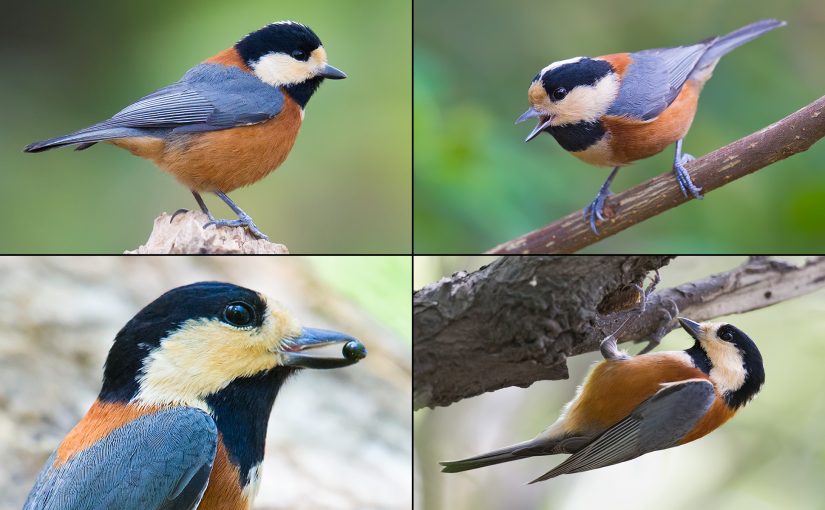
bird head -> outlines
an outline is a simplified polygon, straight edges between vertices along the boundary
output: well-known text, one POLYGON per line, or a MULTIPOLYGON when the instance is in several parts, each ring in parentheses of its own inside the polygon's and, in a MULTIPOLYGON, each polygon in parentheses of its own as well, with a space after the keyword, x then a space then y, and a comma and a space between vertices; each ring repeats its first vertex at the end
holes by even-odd
POLYGON ((555 62, 545 67, 534 77, 528 90, 528 99, 531 106, 515 123, 519 123, 532 118, 538 118, 538 124, 524 141, 530 141, 543 131, 551 127, 586 122, 595 122, 606 113, 618 94, 620 85, 619 79, 610 63, 604 60, 585 57, 576 58, 555 62))
MULTIPOLYGON (((133 402, 148 405, 185 405, 207 409, 206 401, 234 382, 251 378, 264 384, 270 379, 280 384, 289 374, 301 368, 333 368, 351 365, 366 356, 366 350, 358 340, 338 332, 303 327, 279 304, 252 290, 227 283, 201 282, 170 290, 145 307, 119 331, 106 361, 100 400, 109 401, 133 402), (274 378, 261 376, 276 374, 274 378)), ((269 395, 273 401, 277 391, 276 387, 269 395)))
POLYGON ((326 51, 317 35, 305 25, 290 21, 281 21, 266 26, 246 36, 235 45, 239 55, 261 81, 273 86, 292 86, 310 82, 314 83, 316 87, 324 78, 341 79, 346 78, 345 73, 328 64, 326 51))
POLYGON ((694 347, 688 350, 697 366, 707 374, 731 407, 737 408, 745 404, 757 394, 766 379, 761 354, 756 345, 745 333, 731 324, 723 323, 698 323, 686 318, 680 317, 679 322, 682 327, 695 341, 694 347))

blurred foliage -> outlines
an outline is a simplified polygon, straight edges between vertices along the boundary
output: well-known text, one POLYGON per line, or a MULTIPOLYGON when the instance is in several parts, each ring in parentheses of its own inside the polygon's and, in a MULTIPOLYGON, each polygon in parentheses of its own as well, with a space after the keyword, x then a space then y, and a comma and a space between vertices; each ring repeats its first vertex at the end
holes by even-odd
MULTIPOLYGON (((415 6, 414 133, 415 249, 417 253, 478 252, 539 227, 590 203, 609 171, 587 165, 568 154, 547 134, 525 146, 523 140, 533 126, 512 124, 527 107, 526 89, 535 72, 551 62, 579 55, 596 55, 692 43, 713 35, 727 33, 752 21, 772 17, 787 20, 788 25, 740 48, 723 59, 701 96, 698 113, 685 143, 685 151, 700 156, 766 126, 820 97, 825 89, 825 66, 820 65, 825 41, 825 3, 819 0, 751 1, 701 0, 686 2, 584 0, 580 2, 469 0, 417 0, 415 6)), ((750 250, 792 251, 822 248, 825 230, 821 212, 825 191, 825 148, 822 144, 712 193, 700 202, 695 200, 588 248, 588 252, 746 252, 750 250)), ((621 191, 670 169, 673 154, 672 149, 620 171, 612 190, 621 191)))
MULTIPOLYGON (((292 252, 408 252, 411 238, 410 162, 411 158, 411 6, 409 0, 374 0, 294 2, 249 1, 239 2, 179 0, 175 1, 107 2, 87 0, 80 2, 4 2, 0 25, 0 58, 4 71, 0 86, 0 105, 4 114, 0 127, 0 214, 4 219, 1 252, 118 252, 146 241, 154 218, 163 211, 197 207, 188 190, 144 160, 105 144, 77 154, 66 149, 31 155, 21 151, 30 142, 69 132, 106 118, 143 95, 177 80, 187 69, 271 21, 295 19, 312 26, 326 46, 331 63, 348 73, 348 80, 325 83, 309 103, 303 129, 287 162, 265 180, 230 195, 274 241, 285 243, 292 252)), ((216 217, 235 217, 214 195, 205 198, 216 217)))
POLYGON ((405 310, 409 311, 411 306, 409 288, 398 282, 410 282, 412 278, 412 267, 409 258, 400 256, 388 257, 309 257, 308 259, 317 272, 317 276, 340 293, 352 299, 368 310, 410 344, 411 342, 412 318, 411 313, 399 313, 405 310))
MULTIPOLYGON (((825 418, 825 372, 821 369, 825 353, 825 291, 821 291, 749 313, 716 319, 732 323, 753 337, 763 355, 768 380, 756 398, 725 425, 704 438, 684 446, 649 454, 626 463, 580 474, 566 475, 532 486, 524 485, 562 460, 563 456, 533 458, 457 474, 441 474, 437 462, 467 457, 533 437, 557 418, 559 410, 573 395, 592 363, 601 359, 597 352, 568 359, 570 380, 538 382, 527 388, 508 388, 461 401, 448 407, 416 412, 414 422, 417 508, 429 510, 448 509, 494 510, 504 508, 560 510, 586 508, 608 508, 618 510, 685 510, 699 508, 723 508, 727 510, 810 509, 822 508, 825 473, 825 446, 820 439, 825 418)), ((679 257, 661 270, 660 289, 707 277, 713 273, 728 270, 745 261, 745 257, 679 257)), ((467 259, 415 257, 416 288, 458 270, 473 271, 490 259, 477 257, 467 259)), ((657 350, 678 350, 688 348, 693 341, 681 329, 666 336, 657 350)), ((626 343, 621 347, 635 353, 641 347, 626 343)), ((789 261, 801 263, 797 256, 789 261)))

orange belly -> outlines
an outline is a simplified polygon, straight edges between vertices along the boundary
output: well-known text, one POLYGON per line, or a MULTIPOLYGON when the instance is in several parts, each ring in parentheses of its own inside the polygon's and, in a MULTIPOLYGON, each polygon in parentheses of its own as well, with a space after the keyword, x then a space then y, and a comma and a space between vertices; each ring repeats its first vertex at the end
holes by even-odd
POLYGON ((662 383, 674 382, 694 378, 708 379, 707 375, 700 370, 688 364, 687 360, 681 359, 674 353, 663 352, 643 355, 620 361, 603 361, 596 365, 586 379, 581 393, 569 410, 564 427, 566 431, 591 434, 600 433, 629 415, 637 406, 660 390, 662 383))
POLYGON ((283 163, 292 148, 301 125, 301 108, 286 96, 283 110, 274 118, 259 124, 203 133, 174 135, 165 140, 147 137, 117 139, 110 142, 115 145, 126 149, 136 155, 151 160, 190 189, 199 192, 222 191, 227 193, 237 188, 249 185, 265 177, 283 163))
POLYGON ((603 151, 599 154, 600 162, 590 164, 599 164, 607 166, 625 166, 635 161, 649 157, 659 153, 675 142, 685 137, 690 127, 696 111, 702 84, 689 79, 684 85, 676 99, 657 117, 649 122, 617 116, 602 116, 602 122, 609 135, 607 146, 609 150, 603 151))

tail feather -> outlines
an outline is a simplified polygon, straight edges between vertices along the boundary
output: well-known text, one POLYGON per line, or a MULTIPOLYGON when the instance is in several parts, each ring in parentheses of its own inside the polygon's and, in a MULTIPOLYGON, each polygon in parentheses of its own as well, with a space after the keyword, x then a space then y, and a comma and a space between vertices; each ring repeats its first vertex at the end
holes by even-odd
POLYGON ((113 139, 147 135, 146 130, 131 128, 94 129, 88 128, 70 134, 32 143, 25 147, 24 152, 31 153, 40 152, 51 149, 74 144, 80 144, 77 149, 82 150, 98 142, 113 139))
POLYGON ((772 30, 786 25, 785 21, 770 19, 767 19, 758 21, 734 31, 726 35, 716 38, 694 68, 699 70, 712 65, 721 57, 736 48, 759 37, 764 34, 772 30))
POLYGON ((560 453, 559 448, 564 441, 556 441, 544 439, 534 439, 512 445, 476 456, 456 461, 446 461, 438 463, 443 467, 442 472, 449 473, 461 472, 497 464, 530 457, 544 455, 549 455, 560 453))

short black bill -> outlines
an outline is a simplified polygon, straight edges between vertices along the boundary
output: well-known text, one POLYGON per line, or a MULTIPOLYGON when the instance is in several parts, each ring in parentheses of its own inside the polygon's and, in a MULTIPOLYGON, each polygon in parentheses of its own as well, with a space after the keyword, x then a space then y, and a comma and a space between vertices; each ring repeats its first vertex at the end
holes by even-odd
POLYGON ((320 70, 319 76, 329 79, 343 79, 348 76, 342 71, 328 64, 327 64, 320 70))

